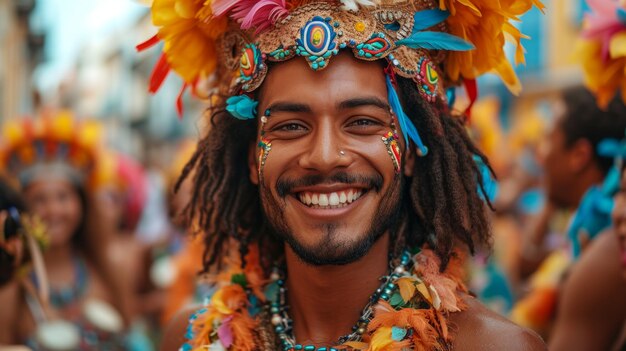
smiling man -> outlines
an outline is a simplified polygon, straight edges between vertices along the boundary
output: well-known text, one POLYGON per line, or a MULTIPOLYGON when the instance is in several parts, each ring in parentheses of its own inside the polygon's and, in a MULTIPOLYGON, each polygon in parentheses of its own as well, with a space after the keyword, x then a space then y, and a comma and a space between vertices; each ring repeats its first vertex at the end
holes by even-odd
MULTIPOLYGON (((217 89, 210 110, 212 124, 182 176, 195 169, 193 197, 187 210, 192 220, 203 232, 205 245, 204 270, 217 276, 216 289, 207 306, 192 313, 184 311, 165 336, 164 350, 349 350, 545 350, 541 339, 490 312, 468 295, 461 274, 463 258, 477 247, 488 245, 490 235, 485 210, 484 172, 489 163, 468 138, 460 117, 453 117, 446 88, 465 79, 471 96, 475 75, 496 69, 513 88, 517 84, 498 40, 484 40, 487 36, 500 38, 509 21, 531 7, 530 2, 520 1, 494 8, 486 1, 469 3, 414 1, 154 1, 152 18, 161 27, 158 38, 165 40, 165 53, 152 78, 155 90, 171 66, 191 85, 210 72, 217 89), (496 25, 473 38, 482 48, 451 34, 471 33, 482 16, 490 16, 496 25), (455 16, 438 8, 454 7, 455 16), (488 61, 478 50, 490 51, 488 61)), ((155 38, 139 48, 158 42, 155 38)))

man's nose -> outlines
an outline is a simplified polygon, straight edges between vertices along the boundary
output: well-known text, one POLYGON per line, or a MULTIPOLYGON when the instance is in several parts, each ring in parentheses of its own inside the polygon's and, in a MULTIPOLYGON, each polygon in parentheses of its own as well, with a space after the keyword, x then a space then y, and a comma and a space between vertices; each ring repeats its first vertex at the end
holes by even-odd
POLYGON ((337 168, 346 168, 352 161, 352 155, 346 148, 347 145, 346 138, 339 127, 335 126, 330 118, 323 120, 323 121, 314 129, 311 142, 306 151, 299 160, 299 165, 303 168, 320 172, 325 173, 331 172, 337 168))

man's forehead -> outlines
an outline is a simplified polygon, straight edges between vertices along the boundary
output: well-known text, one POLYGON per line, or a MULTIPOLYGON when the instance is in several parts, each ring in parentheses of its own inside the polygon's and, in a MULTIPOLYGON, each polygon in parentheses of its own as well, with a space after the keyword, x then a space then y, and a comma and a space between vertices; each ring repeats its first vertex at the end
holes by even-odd
POLYGON ((371 102, 387 102, 385 79, 382 65, 378 62, 366 62, 355 59, 350 53, 342 53, 334 60, 334 64, 322 71, 315 71, 311 70, 305 60, 300 58, 273 65, 269 70, 268 74, 259 92, 259 101, 264 102, 269 105, 273 103, 284 102, 294 102, 307 103, 320 99, 327 103, 332 103, 339 108, 367 99, 371 102))

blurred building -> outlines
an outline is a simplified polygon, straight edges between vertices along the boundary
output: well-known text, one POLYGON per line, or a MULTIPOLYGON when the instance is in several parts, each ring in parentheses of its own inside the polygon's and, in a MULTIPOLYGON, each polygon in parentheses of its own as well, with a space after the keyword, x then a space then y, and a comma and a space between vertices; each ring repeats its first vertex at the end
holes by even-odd
POLYGON ((43 35, 34 31, 29 24, 29 18, 36 4, 35 0, 0 0, 0 46, 2 53, 0 57, 0 122, 19 115, 31 113, 34 98, 32 86, 31 73, 42 57, 43 35))

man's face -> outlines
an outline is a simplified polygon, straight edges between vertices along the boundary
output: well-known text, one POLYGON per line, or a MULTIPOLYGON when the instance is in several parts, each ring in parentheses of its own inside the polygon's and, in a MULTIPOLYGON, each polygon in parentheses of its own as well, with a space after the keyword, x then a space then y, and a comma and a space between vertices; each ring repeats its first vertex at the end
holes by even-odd
POLYGON ((612 216, 615 234, 616 234, 619 242, 620 258, 624 275, 626 278, 626 172, 622 172, 620 183, 620 189, 614 197, 614 206, 612 216))
POLYGON ((348 54, 342 54, 332 60, 328 68, 318 72, 313 71, 303 59, 294 59, 271 68, 259 94, 259 115, 263 116, 265 110, 270 109, 266 124, 259 122, 259 135, 264 131, 263 137, 272 144, 261 173, 257 173, 258 159, 257 154, 251 155, 249 164, 253 182, 258 183, 264 210, 270 223, 279 236, 286 241, 296 254, 306 262, 317 265, 349 263, 362 257, 370 248, 395 222, 401 199, 401 180, 382 137, 392 130, 392 115, 389 109, 383 68, 378 63, 358 61, 348 54))

